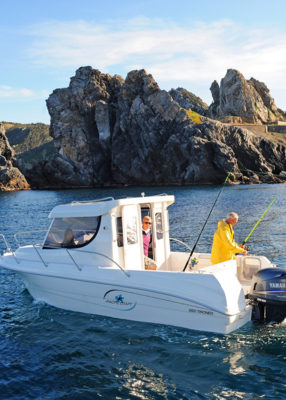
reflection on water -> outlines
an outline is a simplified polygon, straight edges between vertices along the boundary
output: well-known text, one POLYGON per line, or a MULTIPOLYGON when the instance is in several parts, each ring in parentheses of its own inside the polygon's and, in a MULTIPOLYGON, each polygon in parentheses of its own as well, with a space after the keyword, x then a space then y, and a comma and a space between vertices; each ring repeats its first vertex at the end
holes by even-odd
POLYGON ((244 373, 246 370, 244 366, 242 366, 242 362, 244 359, 244 354, 241 352, 237 352, 233 354, 232 354, 228 357, 225 358, 224 361, 225 362, 229 363, 229 372, 234 375, 236 375, 244 373))
POLYGON ((155 372, 150 368, 140 365, 130 364, 123 374, 124 382, 121 391, 119 388, 119 392, 125 392, 127 395, 144 400, 148 398, 152 398, 152 396, 156 396, 156 394, 160 393, 162 397, 168 398, 169 389, 162 375, 157 376, 155 372))

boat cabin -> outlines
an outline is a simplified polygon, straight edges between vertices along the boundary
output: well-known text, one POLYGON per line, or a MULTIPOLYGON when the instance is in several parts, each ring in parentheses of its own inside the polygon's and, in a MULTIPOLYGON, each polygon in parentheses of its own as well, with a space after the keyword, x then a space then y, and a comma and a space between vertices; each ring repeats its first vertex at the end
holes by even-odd
POLYGON ((149 257, 153 259, 158 269, 166 263, 170 256, 170 248, 168 206, 174 203, 174 196, 166 195, 146 196, 120 199, 108 198, 84 202, 73 202, 69 204, 56 206, 48 216, 53 220, 44 242, 43 249, 51 251, 55 249, 79 250, 84 253, 100 255, 105 266, 114 266, 119 265, 127 270, 132 269, 140 270, 145 269, 144 262, 142 223, 143 217, 148 216, 152 219, 151 229, 151 239, 149 257))

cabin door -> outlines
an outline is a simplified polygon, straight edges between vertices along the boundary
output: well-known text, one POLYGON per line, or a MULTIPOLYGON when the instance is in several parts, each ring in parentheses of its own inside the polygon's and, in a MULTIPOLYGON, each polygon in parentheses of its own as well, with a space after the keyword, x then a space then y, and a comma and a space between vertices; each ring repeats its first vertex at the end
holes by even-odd
POLYGON ((141 228, 139 226, 139 210, 138 206, 134 205, 123 206, 122 214, 123 232, 123 243, 124 253, 125 269, 142 269, 143 251, 142 246, 142 242, 140 236, 141 232, 141 228))
POLYGON ((157 267, 158 267, 164 263, 165 259, 165 241, 164 234, 165 236, 164 229, 164 212, 163 205, 161 204, 155 204, 153 207, 152 211, 153 231, 153 254, 157 267))

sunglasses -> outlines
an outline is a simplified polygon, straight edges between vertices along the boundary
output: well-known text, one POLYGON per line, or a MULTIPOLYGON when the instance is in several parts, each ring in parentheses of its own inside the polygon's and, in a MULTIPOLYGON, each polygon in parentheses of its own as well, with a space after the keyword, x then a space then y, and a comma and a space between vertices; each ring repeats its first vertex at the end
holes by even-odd
POLYGON ((143 224, 146 224, 151 225, 151 222, 143 222, 143 224))

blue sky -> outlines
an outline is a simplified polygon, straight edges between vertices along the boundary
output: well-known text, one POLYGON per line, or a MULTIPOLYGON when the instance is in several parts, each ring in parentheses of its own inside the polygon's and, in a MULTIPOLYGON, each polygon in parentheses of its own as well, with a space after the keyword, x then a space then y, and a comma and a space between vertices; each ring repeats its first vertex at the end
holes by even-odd
POLYGON ((265 1, 261 0, 199 0, 178 1, 164 0, 47 0, 0 0, 1 23, 0 28, 0 121, 28 123, 33 122, 50 123, 45 101, 55 88, 67 87, 77 68, 88 65, 105 73, 122 75, 124 79, 129 71, 143 68, 154 76, 161 89, 169 90, 180 86, 189 90, 210 104, 212 100, 209 88, 214 79, 219 82, 225 75, 228 68, 238 69, 247 79, 253 77, 265 83, 279 108, 286 110, 286 4, 284 0, 265 1))

